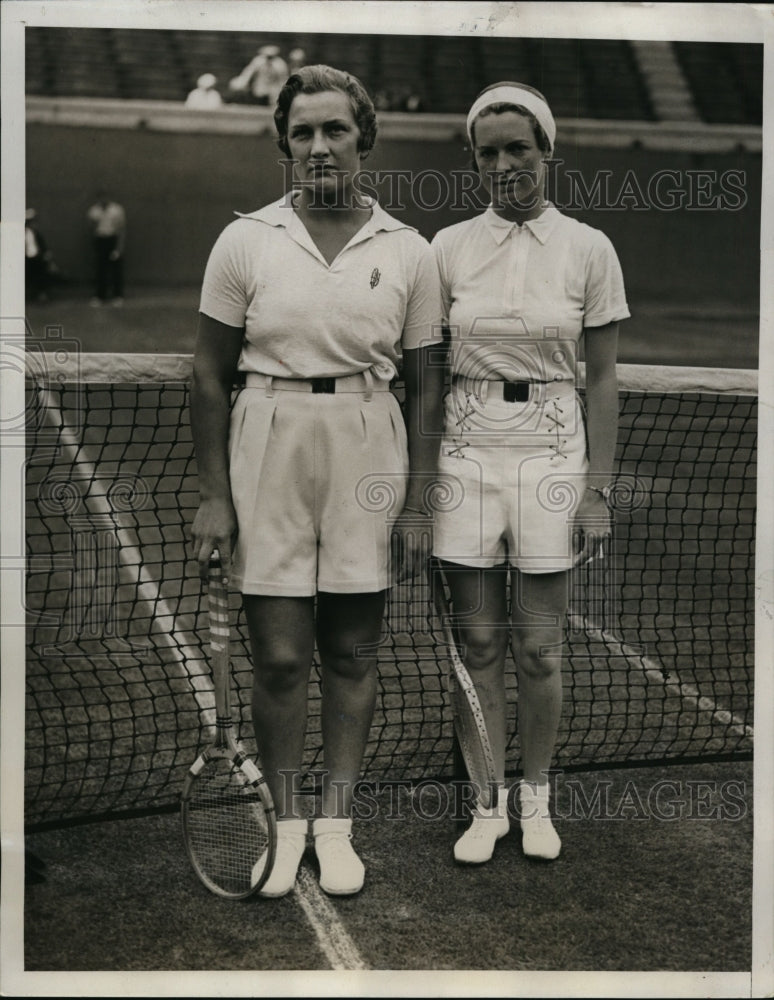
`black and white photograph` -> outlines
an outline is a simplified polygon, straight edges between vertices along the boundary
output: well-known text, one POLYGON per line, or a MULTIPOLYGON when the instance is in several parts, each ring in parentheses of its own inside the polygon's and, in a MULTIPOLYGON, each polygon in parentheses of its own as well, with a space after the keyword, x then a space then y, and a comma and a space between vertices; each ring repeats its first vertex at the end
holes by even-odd
POLYGON ((770 462, 773 416, 772 4, 442 2, 326 0, 6 0, 2 14, 2 268, 0 272, 0 577, 2 605, 0 993, 5 996, 257 996, 764 997, 774 995, 774 479, 770 462))

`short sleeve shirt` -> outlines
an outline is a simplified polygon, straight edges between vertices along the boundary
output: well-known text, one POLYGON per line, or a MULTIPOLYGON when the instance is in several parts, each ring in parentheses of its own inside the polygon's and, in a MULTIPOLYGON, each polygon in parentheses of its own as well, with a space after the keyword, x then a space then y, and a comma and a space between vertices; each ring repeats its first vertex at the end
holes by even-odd
POLYGON ((229 224, 216 242, 206 266, 199 311, 227 325, 245 329, 239 369, 285 378, 339 377, 371 369, 380 378, 390 379, 396 374, 402 351, 442 340, 440 283, 432 249, 423 237, 373 204, 371 217, 329 265, 322 256, 287 198, 229 224))
POLYGON ((441 278, 444 315, 451 332, 451 371, 480 379, 549 381, 558 380, 574 382, 578 347, 584 328, 602 326, 629 317, 620 262, 608 237, 600 231, 567 217, 550 204, 538 218, 520 225, 502 219, 489 207, 482 215, 439 231, 433 242, 441 278))
POLYGON ((89 208, 88 217, 93 224, 95 235, 102 237, 108 237, 117 235, 122 232, 125 226, 125 213, 123 207, 113 201, 104 206, 98 203, 89 208))

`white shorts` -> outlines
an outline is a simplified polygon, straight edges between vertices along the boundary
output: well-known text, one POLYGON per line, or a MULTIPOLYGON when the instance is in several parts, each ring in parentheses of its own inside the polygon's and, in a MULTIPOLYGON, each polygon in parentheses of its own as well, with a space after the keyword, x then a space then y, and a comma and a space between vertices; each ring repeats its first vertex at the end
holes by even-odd
POLYGON ((434 556, 465 566, 487 568, 506 563, 526 573, 548 573, 570 569, 574 561, 572 538, 573 517, 585 487, 588 468, 585 428, 580 403, 573 386, 565 383, 531 384, 527 401, 509 402, 503 399, 503 383, 468 383, 457 378, 445 402, 445 430, 439 464, 442 488, 438 495, 434 534, 434 556))
POLYGON ((321 393, 298 391, 310 383, 276 380, 269 386, 260 386, 262 376, 248 377, 248 386, 240 392, 232 408, 230 434, 230 478, 239 531, 234 557, 233 585, 243 593, 276 596, 312 596, 318 591, 341 593, 370 593, 390 586, 390 525, 402 508, 406 490, 408 462, 406 431, 399 403, 382 382, 372 392, 356 391, 321 393))

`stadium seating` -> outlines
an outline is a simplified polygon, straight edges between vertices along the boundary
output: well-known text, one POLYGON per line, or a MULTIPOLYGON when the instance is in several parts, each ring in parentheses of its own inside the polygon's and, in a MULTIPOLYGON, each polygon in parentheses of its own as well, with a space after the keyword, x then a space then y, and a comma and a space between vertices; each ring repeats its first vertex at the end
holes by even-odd
POLYGON ((710 123, 760 123, 762 118, 763 45, 679 42, 674 45, 676 55, 694 95, 694 100, 703 120, 710 123))
MULTIPOLYGON (((463 113, 482 86, 500 79, 520 79, 544 92, 558 117, 651 121, 657 119, 646 82, 628 41, 614 40, 280 33, 118 29, 114 28, 84 29, 31 27, 27 29, 27 94, 36 95, 183 101, 202 72, 214 73, 222 94, 228 95, 228 83, 267 41, 277 44, 285 55, 294 47, 304 48, 308 61, 345 67, 360 77, 382 107, 403 110, 409 93, 420 101, 419 110, 440 113, 463 113)), ((708 123, 761 124, 763 47, 737 44, 677 42, 672 46, 701 118, 708 123)))

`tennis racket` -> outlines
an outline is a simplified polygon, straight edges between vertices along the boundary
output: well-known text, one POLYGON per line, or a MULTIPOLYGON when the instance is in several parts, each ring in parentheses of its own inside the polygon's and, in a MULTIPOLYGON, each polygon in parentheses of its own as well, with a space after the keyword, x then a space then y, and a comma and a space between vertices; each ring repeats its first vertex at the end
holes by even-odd
POLYGON ((430 582, 434 605, 441 624, 451 666, 448 676, 448 685, 456 739, 470 780, 478 795, 478 802, 486 809, 496 804, 497 780, 495 764, 483 714, 474 684, 458 650, 453 629, 445 576, 438 560, 432 559, 430 565, 430 582))
POLYGON ((214 742, 203 751, 191 767, 185 779, 181 799, 182 825, 187 852, 196 873, 206 887, 218 896, 233 899, 246 898, 261 888, 271 873, 276 849, 276 822, 274 806, 264 777, 235 737, 230 704, 231 671, 229 650, 230 626, 228 591, 223 582, 220 561, 215 555, 210 563, 208 582, 209 635, 216 713, 214 742), (266 859, 259 876, 253 882, 253 869, 264 854, 266 859))

